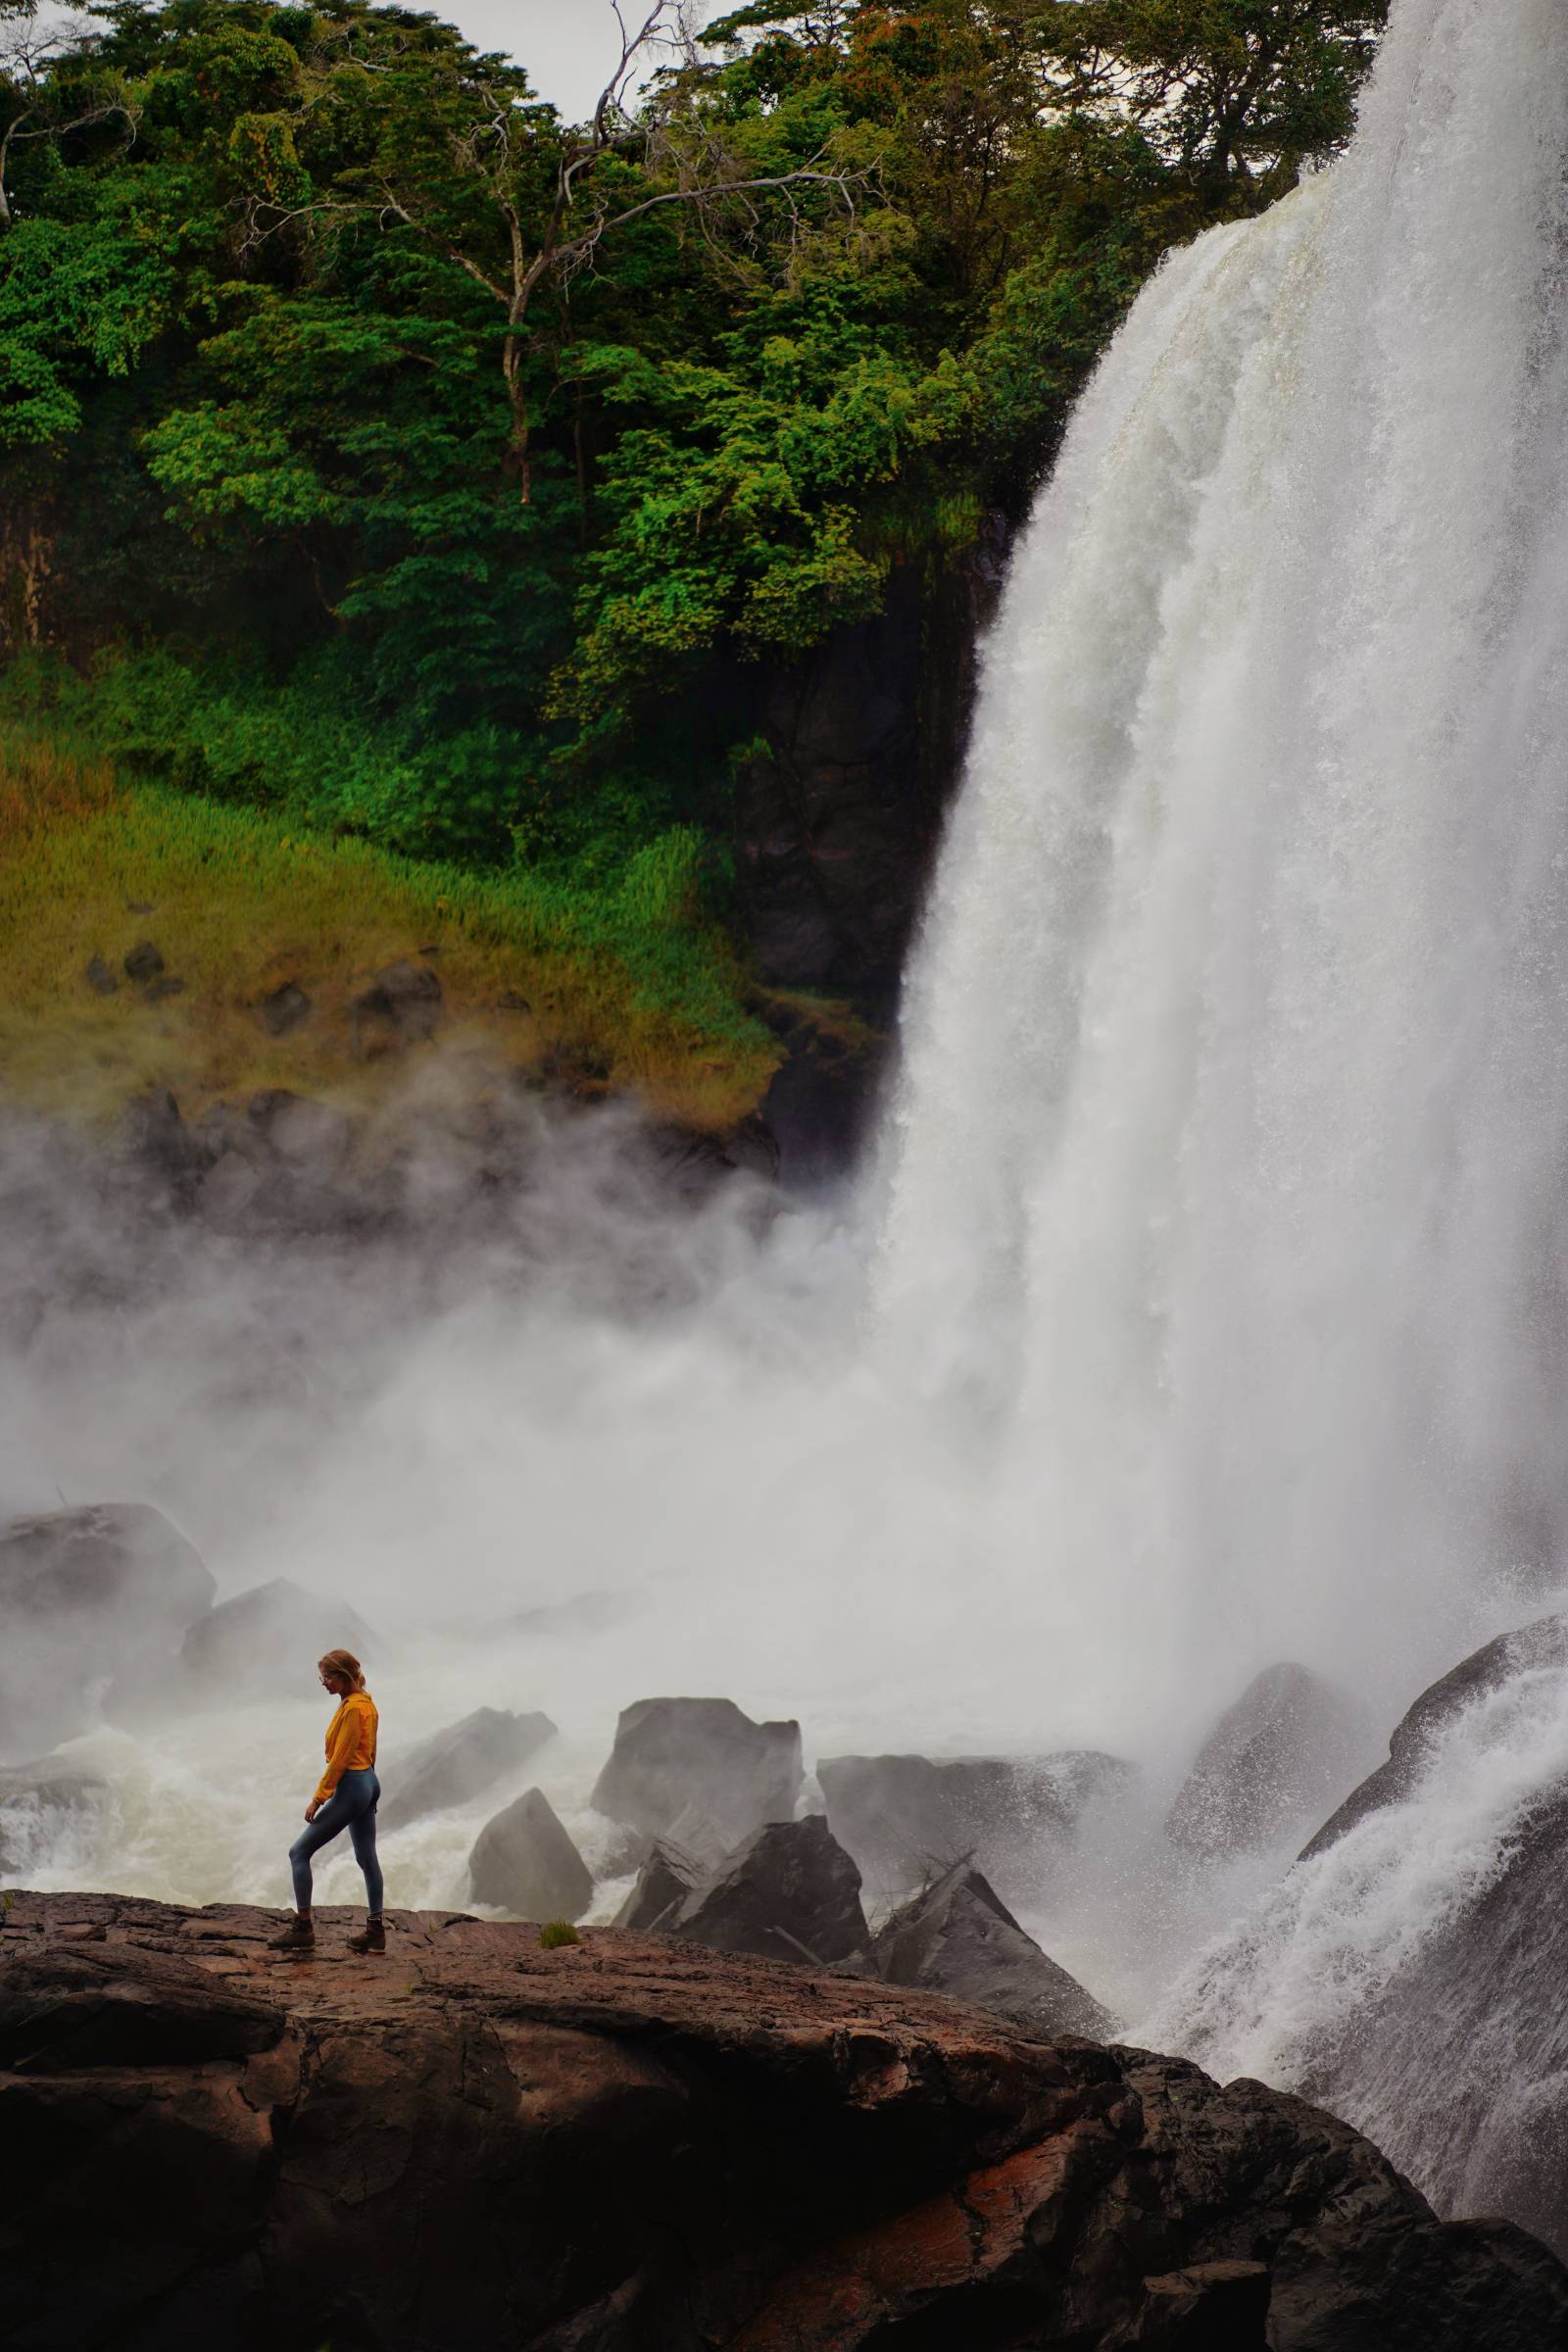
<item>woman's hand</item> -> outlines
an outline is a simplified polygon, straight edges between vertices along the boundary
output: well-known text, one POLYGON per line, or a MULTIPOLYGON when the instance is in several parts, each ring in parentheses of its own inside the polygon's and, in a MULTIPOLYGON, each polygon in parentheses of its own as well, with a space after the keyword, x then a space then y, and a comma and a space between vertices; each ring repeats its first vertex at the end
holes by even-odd
POLYGON ((307 1824, 313 1823, 319 1809, 319 1800, 313 1799, 305 1810, 304 1818, 307 1824))

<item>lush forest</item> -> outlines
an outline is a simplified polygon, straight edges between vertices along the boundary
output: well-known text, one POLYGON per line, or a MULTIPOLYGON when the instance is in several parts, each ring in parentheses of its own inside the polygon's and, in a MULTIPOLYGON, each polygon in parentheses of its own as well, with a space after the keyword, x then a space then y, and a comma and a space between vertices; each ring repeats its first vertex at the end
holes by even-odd
POLYGON ((1345 140, 1385 6, 1359 0, 757 0, 648 64, 642 13, 628 21, 626 61, 592 122, 567 125, 532 93, 525 63, 479 54, 446 24, 404 8, 230 0, 110 0, 85 36, 0 0, 0 717, 36 774, 40 742, 133 788, 263 813, 275 841, 360 842, 400 862, 437 860, 447 903, 472 878, 600 956, 625 947, 631 997, 679 1003, 760 1068, 754 965, 733 897, 735 775, 757 749, 768 679, 882 610, 895 582, 920 599, 1022 514, 1084 378, 1141 284, 1172 243, 1269 204, 1345 140))

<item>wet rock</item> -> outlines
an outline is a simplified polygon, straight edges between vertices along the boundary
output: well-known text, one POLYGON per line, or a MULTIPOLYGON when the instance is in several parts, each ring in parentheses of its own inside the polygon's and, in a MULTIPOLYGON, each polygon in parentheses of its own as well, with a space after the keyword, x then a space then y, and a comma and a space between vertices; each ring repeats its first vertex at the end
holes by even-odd
POLYGON ((376 1637, 351 1607, 308 1591, 281 1577, 225 1601, 189 1627, 179 1651, 180 1699, 188 1706, 220 1706, 238 1700, 311 1696, 317 1688, 316 1663, 329 1649, 345 1646, 372 1670, 378 1646, 376 1637))
POLYGON ((123 958, 123 968, 126 976, 135 982, 143 984, 151 982, 165 971, 165 956, 154 943, 144 940, 133 946, 123 958))
POLYGON ((694 1803, 684 1808, 670 1827, 667 1841, 680 1851, 690 1856, 701 1870, 710 1872, 717 1869, 728 1857, 731 1850, 717 1827, 707 1813, 694 1803))
POLYGON ((264 1175, 254 1160, 232 1151, 225 1151, 199 1181, 197 1202, 201 1217, 220 1231, 233 1232, 246 1230, 264 1189, 264 1175))
POLYGON ((466 1804, 507 1775, 516 1772, 558 1732, 555 1723, 544 1713, 519 1714, 482 1706, 415 1746, 400 1758, 377 1809, 380 1830, 390 1831, 426 1816, 466 1804))
POLYGON ((782 996, 763 1002, 761 1015, 785 1049, 786 1056, 771 1081, 760 1115, 776 1148, 777 1172, 786 1185, 809 1187, 841 1176, 854 1162, 865 1136, 874 1102, 876 1078, 886 1063, 892 1005, 877 1006, 878 1024, 845 1016, 833 1021, 827 1008, 812 1007, 814 1018, 798 1008, 804 1001, 782 996))
POLYGON ((614 1918, 615 1928, 645 1934, 662 1930, 671 1933, 673 1917, 709 1876, 707 1865, 668 1838, 656 1839, 639 1872, 636 1884, 614 1918))
POLYGON ((892 1916, 876 1936, 873 1954, 878 1973, 889 1983, 940 1992, 994 2012, 1044 2035, 1066 2033, 1102 2037, 1110 2032, 1111 2020, 1082 1985, 1048 1956, 1011 1916, 983 1876, 968 1863, 958 1863, 892 1916))
POLYGON ((265 1033, 274 1039, 289 1035, 308 1018, 313 1008, 313 1001, 303 988, 293 981, 285 981, 261 1000, 255 1008, 256 1020, 265 1033))
POLYGON ((472 1848, 469 1863, 470 1898, 536 1921, 580 1919, 592 1903, 593 1880, 572 1839, 538 1788, 530 1789, 486 1825, 472 1848))
POLYGON ((207 1163, 214 1165, 229 1152, 259 1166, 270 1157, 266 1135, 248 1117, 243 1105, 220 1099, 208 1104, 190 1124, 189 1131, 193 1147, 207 1163))
POLYGON ((108 996, 118 993, 120 982, 100 955, 94 954, 84 968, 83 976, 90 988, 99 996, 108 996))
POLYGON ((1507 1634, 1469 1656, 1417 1698, 1394 1733, 1389 1760, 1370 1775, 1307 1844, 1301 1862, 1314 1876, 1318 1903, 1353 1924, 1361 1907, 1387 1901, 1406 1850, 1426 1858, 1405 1905, 1400 1939, 1384 1966, 1318 2028, 1303 2054, 1316 2094, 1377 2126, 1395 2158, 1443 2211, 1501 2211, 1568 2256, 1568 1943, 1564 1880, 1568 1841, 1568 1795, 1555 1730, 1568 1712, 1568 1619, 1559 1615, 1507 1634), (1521 1765, 1535 1752, 1543 1777, 1533 1792, 1521 1765), (1429 1796, 1423 1784, 1444 1749, 1440 1789, 1429 1796))
POLYGON ((0 1875, 24 1881, 51 1861, 63 1838, 88 1831, 113 1801, 109 1783, 83 1765, 64 1757, 46 1757, 28 1764, 0 1770, 0 1875))
POLYGON ((220 2343, 229 2352, 338 2342, 410 2352, 506 2344, 523 2352, 684 2351, 706 2341, 738 2352, 1001 2352, 1002 2347, 1174 2346, 1152 2324, 1213 2314, 1203 2352, 1230 2352, 1267 2273, 1270 2352, 1546 2352, 1568 2330, 1568 2275, 1541 2246, 1499 2223, 1443 2225, 1366 2140, 1333 2118, 1252 2082, 1221 2087, 1185 2062, 1019 2036, 979 2012, 859 1979, 593 1930, 579 1946, 543 1953, 534 1929, 428 1913, 391 1914, 392 1966, 336 1956, 348 1913, 320 1913, 328 1949, 313 1967, 276 1963, 264 1946, 282 1915, 233 1907, 189 1911, 119 1897, 21 1895, 0 1936, 0 2061, 9 2192, 0 2209, 5 2326, 19 2352, 220 2343))
POLYGON ((1208 1736, 1166 1819, 1167 1835, 1188 1852, 1207 1856, 1261 1850, 1321 1814, 1351 1785, 1376 1745, 1367 1711, 1338 1689, 1299 1665, 1283 1662, 1260 1673, 1208 1736))
POLYGON ((170 1090, 153 1088, 130 1099, 121 1115, 118 1133, 120 1153, 137 1169, 163 1187, 169 1200, 178 1206, 187 1205, 204 1158, 186 1126, 175 1098, 170 1090))
POLYGON ((1519 1674, 1533 1669, 1568 1666, 1568 1616, 1552 1616, 1505 1634, 1471 1655, 1419 1696, 1392 1734, 1388 1760, 1362 1781, 1303 1848, 1302 1861, 1326 1849, 1371 1812, 1404 1799, 1419 1779, 1435 1742, 1463 1709, 1493 1692, 1519 1674))
POLYGON ((820 1760, 815 1770, 834 1832, 859 1864, 868 1885, 884 1897, 900 1895, 965 1856, 1006 1886, 1026 1887, 1038 1879, 1043 1862, 1068 1842, 1087 1805, 1125 1783, 1131 1768, 1100 1751, 1064 1751, 1036 1758, 964 1758, 934 1760, 918 1755, 848 1756, 820 1760))
POLYGON ((108 1502, 14 1521, 0 1533, 0 1756, 24 1759, 85 1730, 93 1718, 93 1685, 116 1672, 163 1666, 191 1623, 210 1608, 217 1585, 194 1548, 161 1513, 146 1504, 108 1502))
POLYGON ((404 1044, 431 1040, 443 1013, 443 991, 437 974, 427 966, 404 957, 377 973, 371 986, 356 998, 353 1008, 355 1042, 358 1049, 368 1042, 377 1028, 388 1031, 404 1044))
POLYGON ((869 1950, 870 1936, 859 1899, 860 1876, 852 1859, 832 1837, 824 1818, 817 1816, 797 1822, 773 1822, 757 1831, 713 1874, 699 1881, 662 1932, 721 1950, 826 1965, 849 1960, 869 1950))
POLYGON ((252 1097, 245 1111, 249 1123, 292 1172, 317 1182, 328 1182, 339 1173, 353 1144, 354 1128, 349 1115, 335 1105, 282 1089, 267 1090, 252 1097))
POLYGON ((595 1808, 654 1838, 666 1833, 688 1805, 695 1805, 710 1819, 727 1848, 735 1845, 765 1822, 790 1820, 803 1783, 800 1729, 795 1721, 756 1724, 728 1699, 669 1697, 640 1700, 620 1714, 612 1753, 597 1783, 591 1800, 595 1808))
POLYGON ((1272 2280, 1267 2265, 1235 2260, 1200 2264, 1145 2280, 1143 2305, 1131 2321, 1102 2339, 1102 2352, 1267 2352, 1272 2280))

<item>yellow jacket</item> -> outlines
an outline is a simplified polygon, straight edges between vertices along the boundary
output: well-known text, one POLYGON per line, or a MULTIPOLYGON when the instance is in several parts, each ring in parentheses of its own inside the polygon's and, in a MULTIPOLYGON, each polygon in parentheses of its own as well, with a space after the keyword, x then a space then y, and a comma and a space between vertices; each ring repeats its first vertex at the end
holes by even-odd
POLYGON ((343 1772, 373 1767, 376 1756, 378 1713, 368 1690, 351 1691, 339 1704, 325 1735, 326 1766, 313 1801, 323 1804, 334 1792, 343 1772))

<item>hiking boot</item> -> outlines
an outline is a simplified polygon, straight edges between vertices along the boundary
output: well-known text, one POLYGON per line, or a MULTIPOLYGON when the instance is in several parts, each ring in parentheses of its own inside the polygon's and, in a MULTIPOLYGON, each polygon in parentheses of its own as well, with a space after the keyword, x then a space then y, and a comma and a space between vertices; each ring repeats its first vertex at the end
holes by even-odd
POLYGON ((380 1914, 369 1914, 368 1918, 366 1927, 362 1934, 348 1937, 348 1949, 361 1954, 385 1953, 386 1939, 384 1917, 380 1914))
POLYGON ((279 1936, 270 1940, 268 1948, 277 1951, 308 1954, 314 1952, 315 1946, 314 1925, 311 1919, 296 1914, 287 1929, 279 1936))

